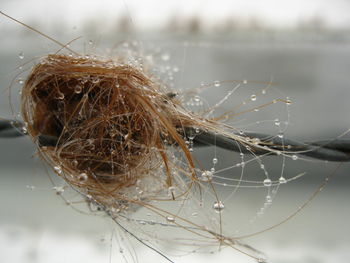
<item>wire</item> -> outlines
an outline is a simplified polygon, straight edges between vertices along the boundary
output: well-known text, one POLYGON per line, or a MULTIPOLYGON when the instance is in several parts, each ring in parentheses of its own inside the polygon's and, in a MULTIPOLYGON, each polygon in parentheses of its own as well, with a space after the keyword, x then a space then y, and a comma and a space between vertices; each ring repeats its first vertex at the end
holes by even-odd
POLYGON ((281 138, 277 136, 273 136, 264 134, 247 132, 243 134, 239 134, 238 136, 260 140, 256 147, 249 145, 249 150, 241 141, 235 140, 226 136, 205 131, 200 131, 193 140, 193 142, 200 146, 213 145, 227 150, 258 155, 265 155, 267 154, 274 155, 278 154, 278 151, 283 151, 284 154, 299 154, 322 160, 338 162, 346 162, 350 161, 350 140, 342 139, 336 139, 328 141, 322 140, 324 141, 306 142, 304 143, 285 138, 281 138), (262 146, 267 145, 267 149, 262 146))
POLYGON ((26 135, 23 128, 24 126, 22 122, 14 120, 0 120, 0 138, 6 138, 19 137, 25 135, 26 135))
MULTIPOLYGON (((259 155, 274 155, 278 154, 278 151, 283 151, 284 154, 298 154, 317 159, 336 162, 350 162, 350 140, 344 139, 323 140, 312 142, 298 142, 290 139, 258 133, 246 132, 243 134, 237 134, 237 136, 254 139, 258 139, 261 141, 255 146, 249 144, 249 148, 241 141, 233 139, 224 135, 214 133, 202 130, 200 130, 193 139, 193 143, 200 147, 207 146, 216 146, 231 151, 259 155)), ((0 138, 6 138, 17 137, 26 135, 23 123, 15 120, 0 120, 0 138)), ((54 136, 40 134, 38 137, 39 146, 54 146, 57 144, 58 138, 54 136)), ((190 132, 194 134, 193 128, 185 128, 186 134, 190 132)))

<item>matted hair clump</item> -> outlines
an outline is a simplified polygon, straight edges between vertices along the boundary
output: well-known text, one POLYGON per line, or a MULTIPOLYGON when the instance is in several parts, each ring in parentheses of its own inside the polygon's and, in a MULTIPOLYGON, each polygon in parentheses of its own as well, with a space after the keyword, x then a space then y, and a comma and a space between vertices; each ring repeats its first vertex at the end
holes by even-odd
MULTIPOLYGON (((28 132, 35 141, 41 135, 57 138, 54 144, 38 148, 40 156, 48 162, 61 177, 78 191, 105 208, 120 211, 128 208, 128 203, 143 203, 156 198, 165 189, 175 186, 180 187, 185 193, 196 179, 193 160, 183 137, 183 127, 198 125, 190 114, 182 109, 180 102, 170 96, 163 84, 146 72, 119 61, 94 59, 85 57, 55 54, 46 56, 32 70, 24 85, 22 93, 22 115, 28 126, 28 132), (166 149, 175 144, 185 157, 187 169, 181 172, 190 180, 176 179, 172 170, 178 165, 172 153, 166 149)), ((177 198, 172 194, 171 199, 177 198)))

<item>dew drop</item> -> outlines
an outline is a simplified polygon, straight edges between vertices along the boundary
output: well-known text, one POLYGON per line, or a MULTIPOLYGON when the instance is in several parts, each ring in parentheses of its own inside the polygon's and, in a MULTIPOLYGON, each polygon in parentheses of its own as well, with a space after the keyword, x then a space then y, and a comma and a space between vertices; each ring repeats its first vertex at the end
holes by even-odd
POLYGON ((276 126, 279 126, 280 124, 280 120, 279 119, 275 119, 274 122, 276 126))
POLYGON ((247 84, 249 82, 246 80, 247 79, 243 80, 243 84, 247 84))
POLYGON ((255 94, 251 95, 250 99, 252 100, 250 101, 256 101, 257 98, 255 94))
POLYGON ((53 190, 57 193, 55 194, 60 195, 64 192, 64 188, 63 187, 59 187, 55 186, 57 187, 53 187, 53 190))
POLYGON ((286 180, 282 175, 279 179, 279 183, 281 184, 285 184, 287 181, 286 180))
POLYGON ((218 163, 218 159, 217 158, 213 158, 212 162, 214 163, 212 164, 217 164, 218 163))
POLYGON ((62 172, 62 168, 59 166, 54 166, 54 170, 58 173, 61 174, 62 172))
POLYGON ((266 202, 268 203, 272 203, 272 197, 269 195, 267 195, 266 198, 266 202))
POLYGON ((27 133, 28 135, 28 131, 27 128, 23 126, 22 128, 21 126, 21 132, 26 135, 27 133))
POLYGON ((283 138, 284 137, 283 133, 279 133, 278 136, 279 138, 283 138))
POLYGON ((34 190, 35 188, 35 186, 31 185, 27 185, 26 188, 30 190, 34 190))
POLYGON ((292 155, 292 160, 297 160, 298 158, 298 156, 296 155, 292 155))
POLYGON ((81 173, 80 175, 79 173, 78 180, 81 182, 86 182, 88 179, 88 175, 85 173, 81 173))
POLYGON ((162 53, 161 59, 164 61, 168 61, 170 59, 170 55, 168 53, 164 53, 163 55, 162 53))
POLYGON ((214 81, 214 86, 216 87, 220 87, 221 83, 220 85, 220 81, 214 81))
POLYGON ((266 263, 267 261, 268 260, 264 257, 259 257, 258 259, 257 257, 257 262, 260 263, 266 263))
POLYGON ((175 222, 175 218, 171 216, 167 216, 166 219, 167 221, 172 223, 175 222))
POLYGON ((18 83, 22 85, 24 82, 24 80, 20 78, 18 79, 18 83))
POLYGON ((267 178, 263 181, 264 186, 268 187, 272 185, 272 183, 271 179, 267 178))
POLYGON ((18 56, 19 56, 19 59, 24 59, 24 53, 22 52, 20 52, 18 56))
POLYGON ((216 212, 220 213, 225 207, 222 201, 217 201, 213 204, 213 208, 216 212))
POLYGON ((201 179, 206 182, 209 181, 211 181, 213 177, 213 172, 208 170, 204 170, 206 171, 203 171, 201 175, 201 179))
POLYGON ((80 94, 82 91, 82 86, 78 85, 76 87, 75 85, 74 91, 76 94, 80 94))
POLYGON ((56 98, 60 100, 63 100, 65 96, 64 93, 60 92, 58 93, 56 98))

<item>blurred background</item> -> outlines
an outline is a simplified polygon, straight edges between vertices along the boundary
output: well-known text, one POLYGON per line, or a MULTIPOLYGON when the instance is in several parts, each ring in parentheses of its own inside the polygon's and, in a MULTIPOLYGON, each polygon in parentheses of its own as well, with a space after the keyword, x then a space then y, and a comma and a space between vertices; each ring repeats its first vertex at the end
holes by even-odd
MULTIPOLYGON (((87 54, 92 53, 108 54, 109 50, 123 41, 136 41, 138 48, 157 55, 160 62, 173 68, 176 73, 168 84, 175 89, 183 91, 220 80, 248 80, 247 88, 237 91, 222 108, 229 109, 263 88, 267 84, 250 85, 251 81, 274 82, 276 89, 271 93, 272 97, 289 97, 293 102, 288 111, 284 108, 273 106, 267 110, 245 116, 242 121, 236 124, 261 133, 257 120, 268 120, 269 125, 263 129, 275 134, 279 132, 271 122, 277 118, 288 122, 287 137, 304 141, 310 141, 334 138, 346 132, 350 127, 350 88, 349 84, 350 60, 350 2, 345 0, 278 1, 274 0, 259 1, 211 0, 164 1, 156 0, 79 1, 1 0, 0 10, 64 43, 82 35, 82 38, 70 44, 72 48, 87 54)), ((115 225, 105 218, 77 213, 56 196, 46 172, 35 155, 35 148, 27 138, 14 139, 0 139, 0 248, 4 262, 122 262, 116 251, 119 247, 111 241, 111 236, 116 234, 115 225)), ((350 207, 346 202, 350 197, 349 164, 344 164, 337 170, 337 175, 307 208, 303 210, 293 219, 275 229, 245 241, 266 253, 272 262, 347 262, 350 257, 350 229, 347 224, 350 218, 350 207)), ((17 74, 30 68, 33 59, 58 50, 59 46, 5 17, 0 15, 0 30, 2 37, 0 45, 0 118, 12 118, 19 113, 18 94, 24 74, 17 74), (11 97, 8 89, 12 82, 11 97), (10 98, 13 108, 11 112, 10 98)), ((261 220, 257 220, 255 230, 280 221, 308 199, 325 177, 331 173, 338 164, 299 161, 287 163, 284 177, 292 177, 301 172, 308 173, 301 179, 283 186, 271 208, 261 220)), ((254 262, 238 253, 234 257, 225 250, 212 255, 192 254, 186 257, 174 258, 175 262, 254 262)), ((253 204, 262 196, 245 195, 232 211, 232 219, 236 214, 255 213, 261 204, 253 204)), ((202 96, 210 105, 214 105, 233 87, 223 84, 221 88, 210 90, 202 96)), ((166 262, 163 258, 135 243, 140 262, 166 262)), ((273 178, 277 179, 281 173, 281 162, 271 158, 264 162, 273 178)), ((218 151, 221 167, 230 165, 229 152, 218 151)), ((197 154, 206 162, 211 162, 213 152, 199 150, 197 154)), ((253 167, 248 172, 258 177, 259 168, 253 167)), ((343 138, 350 138, 348 133, 343 138)))

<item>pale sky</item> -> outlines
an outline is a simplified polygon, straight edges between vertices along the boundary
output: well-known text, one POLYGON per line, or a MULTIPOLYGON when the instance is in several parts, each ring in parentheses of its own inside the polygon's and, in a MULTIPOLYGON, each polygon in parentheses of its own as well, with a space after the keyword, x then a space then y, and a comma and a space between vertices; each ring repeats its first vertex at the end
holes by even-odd
POLYGON ((280 27, 292 27, 298 24, 302 20, 310 19, 314 17, 322 17, 326 22, 328 26, 337 28, 350 27, 350 0, 314 0, 101 0, 97 1, 77 0, 2 0, 2 11, 23 20, 34 19, 41 21, 49 19, 65 19, 70 24, 79 24, 85 20, 89 20, 97 18, 116 19, 123 14, 128 14, 137 28, 151 28, 158 27, 165 23, 175 15, 187 18, 198 15, 209 26, 229 17, 248 20, 246 19, 256 18, 267 26, 280 27))

